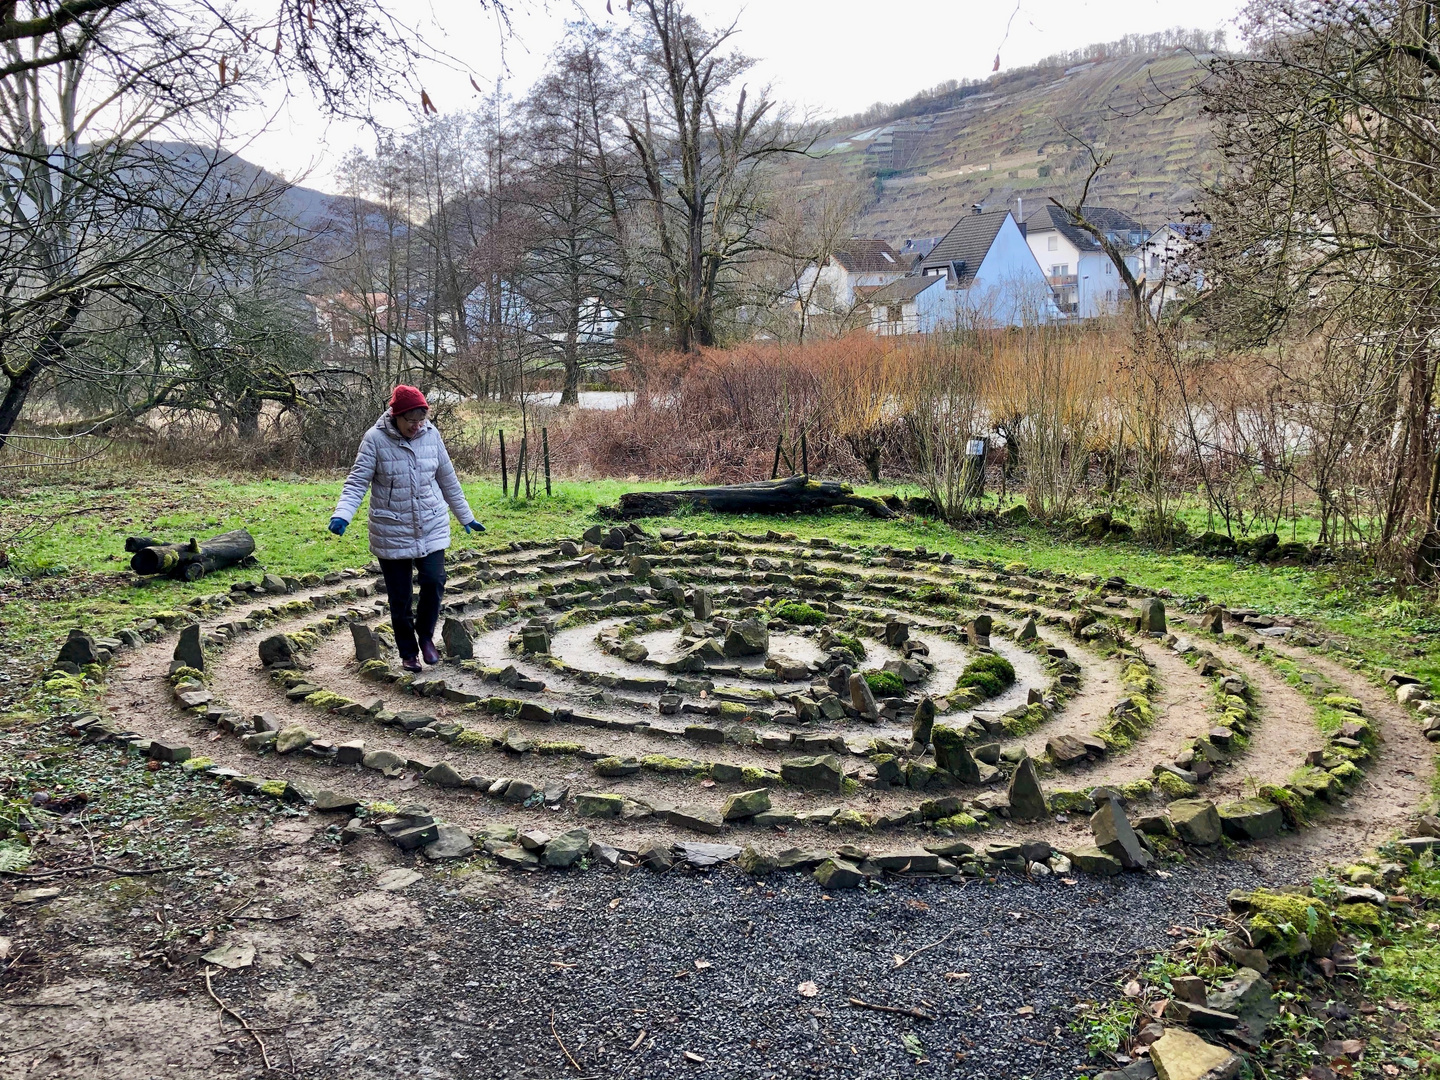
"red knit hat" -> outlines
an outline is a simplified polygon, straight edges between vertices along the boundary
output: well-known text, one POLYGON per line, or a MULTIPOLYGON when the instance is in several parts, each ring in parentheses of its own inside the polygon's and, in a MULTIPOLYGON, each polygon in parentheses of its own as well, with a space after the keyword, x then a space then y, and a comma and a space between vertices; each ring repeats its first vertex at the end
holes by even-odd
POLYGON ((390 411, 393 416, 399 416, 416 409, 429 409, 428 403, 422 392, 418 388, 404 384, 395 386, 390 401, 390 411))

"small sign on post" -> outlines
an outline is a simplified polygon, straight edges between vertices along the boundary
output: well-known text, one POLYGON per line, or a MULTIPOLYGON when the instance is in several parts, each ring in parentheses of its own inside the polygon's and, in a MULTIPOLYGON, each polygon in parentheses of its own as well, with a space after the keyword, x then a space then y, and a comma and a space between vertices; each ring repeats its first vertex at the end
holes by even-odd
POLYGON ((967 441, 964 470, 964 491, 966 498, 981 499, 984 494, 987 441, 983 438, 972 438, 967 441))

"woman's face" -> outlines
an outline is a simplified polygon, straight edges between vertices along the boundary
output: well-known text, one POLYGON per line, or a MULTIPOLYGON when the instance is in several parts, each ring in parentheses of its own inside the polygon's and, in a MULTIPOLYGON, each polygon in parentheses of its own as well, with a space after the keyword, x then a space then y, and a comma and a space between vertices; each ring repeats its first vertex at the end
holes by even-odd
POLYGON ((412 410, 396 416, 395 421, 396 427, 404 438, 409 439, 413 438, 419 430, 427 415, 427 410, 422 408, 412 410))

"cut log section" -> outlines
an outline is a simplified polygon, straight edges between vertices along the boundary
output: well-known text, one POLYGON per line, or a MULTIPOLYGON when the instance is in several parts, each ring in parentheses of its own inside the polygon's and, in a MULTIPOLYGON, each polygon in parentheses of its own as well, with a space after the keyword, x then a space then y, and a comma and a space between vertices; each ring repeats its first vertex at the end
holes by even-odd
POLYGON ((126 551, 134 551, 129 565, 135 573, 143 575, 163 575, 182 580, 195 581, 212 571, 241 563, 255 552, 255 541, 246 529, 238 529, 214 537, 202 543, 193 538, 182 544, 161 544, 144 537, 131 537, 126 540, 126 551))
POLYGON ((894 512, 880 499, 855 495, 851 487, 838 481, 810 479, 802 475, 782 479, 724 486, 624 493, 609 516, 628 519, 673 514, 683 506, 723 513, 750 514, 776 514, 813 511, 840 506, 859 507, 878 519, 895 517, 894 512))

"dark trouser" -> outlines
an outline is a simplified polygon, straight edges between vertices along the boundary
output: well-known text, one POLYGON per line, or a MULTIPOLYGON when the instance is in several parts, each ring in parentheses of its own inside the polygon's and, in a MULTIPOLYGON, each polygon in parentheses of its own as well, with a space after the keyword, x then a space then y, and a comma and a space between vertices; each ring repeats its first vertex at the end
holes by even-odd
POLYGON ((440 549, 417 559, 381 559, 380 563, 386 586, 396 645, 402 659, 413 659, 419 657, 419 641, 432 641, 438 619, 446 576, 444 565, 445 549, 440 549), (417 609, 412 611, 412 566, 418 577, 420 594, 417 609))

